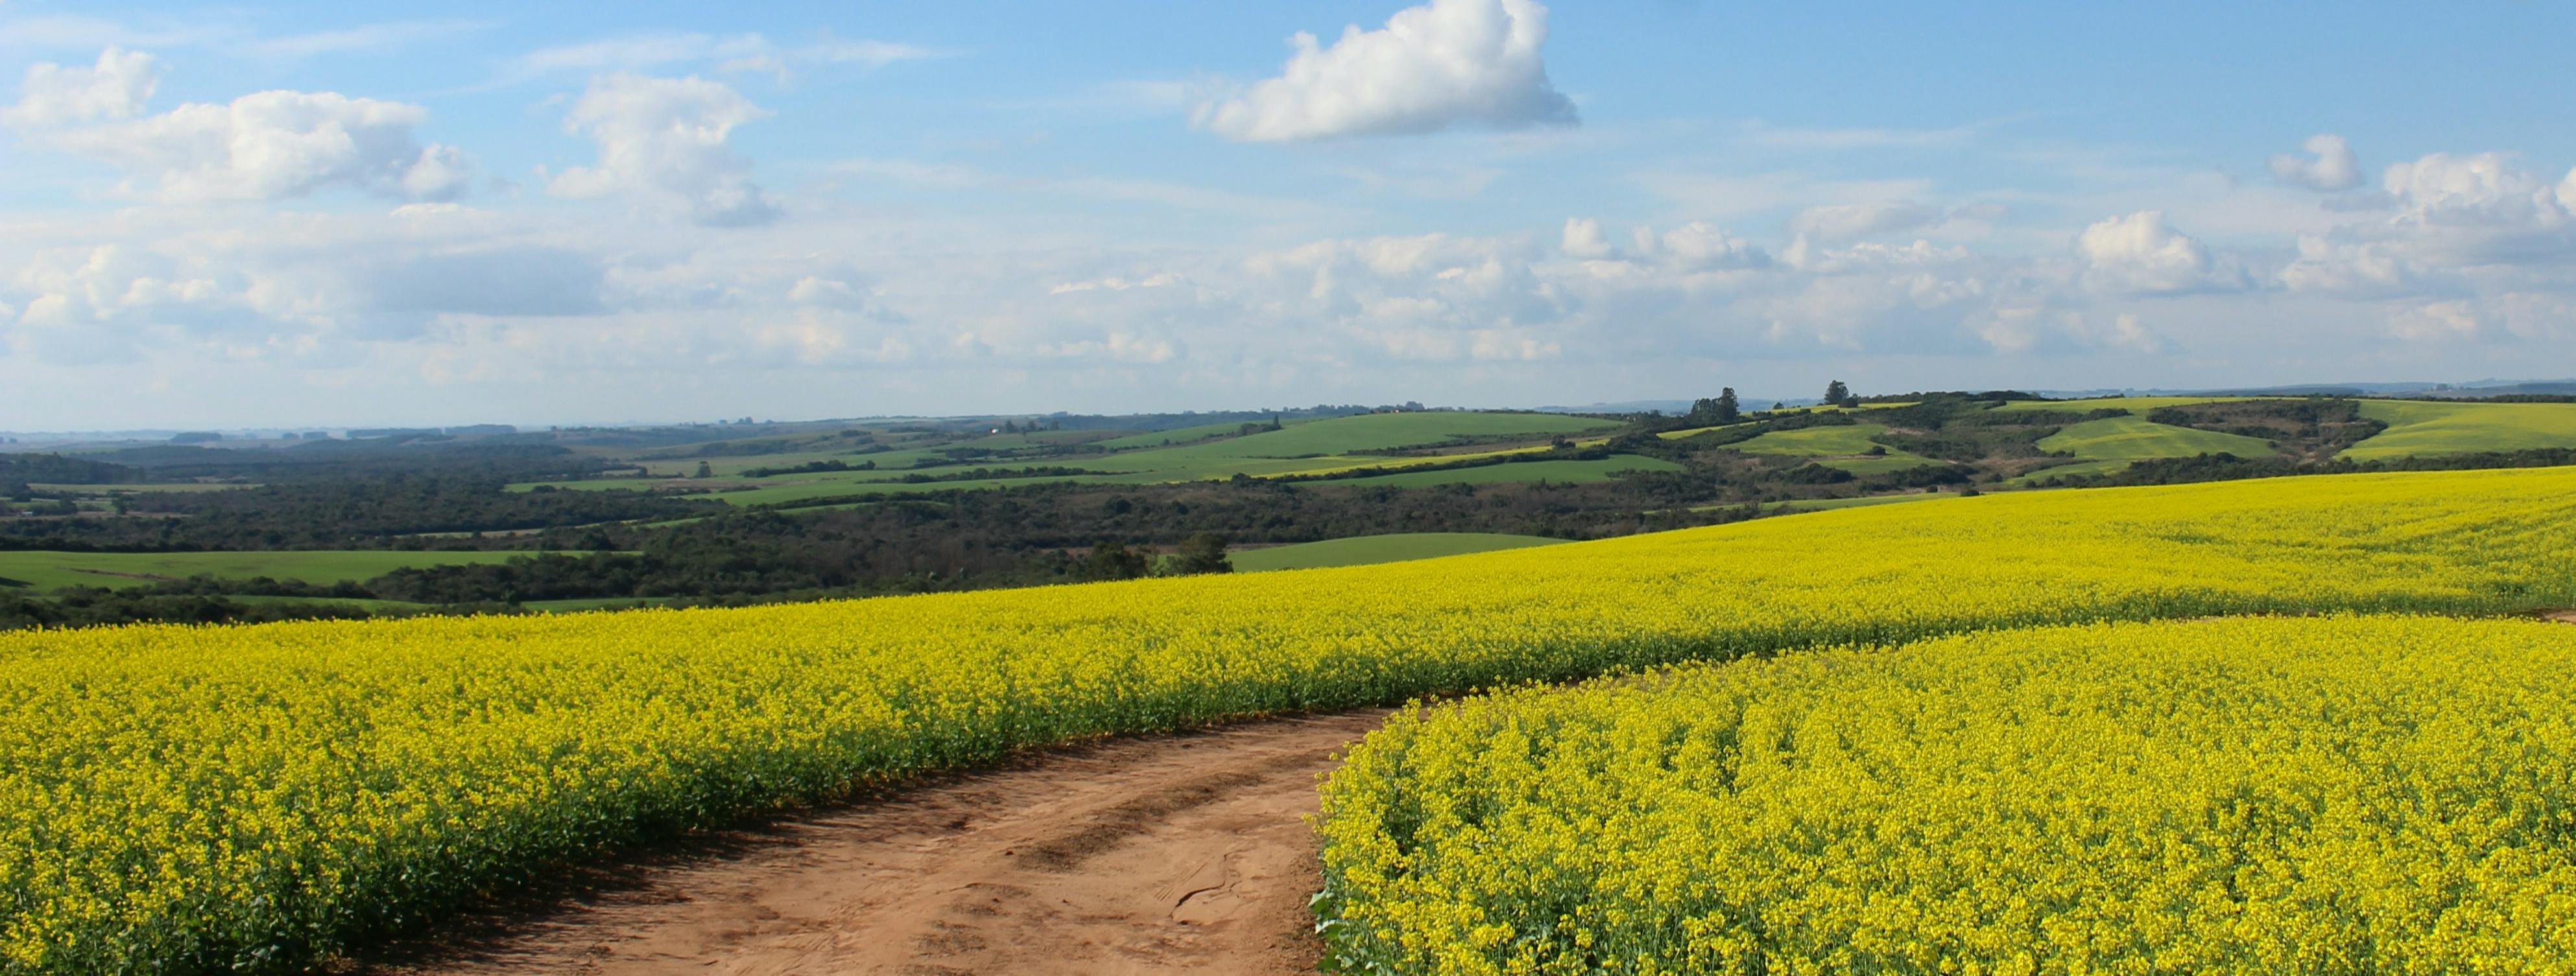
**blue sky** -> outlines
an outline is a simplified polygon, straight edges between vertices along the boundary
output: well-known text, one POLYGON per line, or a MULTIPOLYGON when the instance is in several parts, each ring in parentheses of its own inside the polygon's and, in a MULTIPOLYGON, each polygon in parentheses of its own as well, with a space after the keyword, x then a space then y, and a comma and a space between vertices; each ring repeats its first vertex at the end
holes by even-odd
POLYGON ((2562 5, 1780 5, 1512 0, 1352 3, 443 5, 433 21, 320 3, 214 7, 4 0, 1 14, 0 203, 0 429, 643 420, 1051 410, 1117 411, 1411 400, 1479 406, 1697 397, 1724 383, 1758 396, 1809 395, 1831 377, 1868 389, 2215 385, 2576 375, 2576 136, 2563 121, 2576 9, 2562 5))

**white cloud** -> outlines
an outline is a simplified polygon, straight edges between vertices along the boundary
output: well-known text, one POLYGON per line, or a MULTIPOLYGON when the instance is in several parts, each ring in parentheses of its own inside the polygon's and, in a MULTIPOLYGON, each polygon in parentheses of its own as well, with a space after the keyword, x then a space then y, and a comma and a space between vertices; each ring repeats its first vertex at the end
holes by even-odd
POLYGON ((2285 182, 2329 192, 2349 190, 2359 185, 2362 179, 2356 155, 2342 136, 2330 134, 2318 134, 2304 141, 2301 147, 2316 158, 2305 159, 2293 154, 2273 155, 2266 164, 2275 177, 2285 182))
POLYGON ((733 128, 768 115, 726 85, 693 77, 670 79, 619 73, 596 78, 567 116, 566 130, 595 140, 601 152, 597 166, 572 168, 554 176, 548 190, 559 196, 582 198, 629 194, 673 200, 684 206, 693 221, 706 226, 747 226, 768 223, 780 214, 776 204, 748 177, 749 163, 732 152, 726 143, 733 128))
POLYGON ((2428 225, 2460 226, 2521 226, 2556 227, 2566 223, 2571 213, 2560 193, 2565 184, 2552 187, 2530 173, 2513 167, 2505 155, 2491 152, 2461 157, 2436 152, 2413 162, 2390 165, 2383 176, 2383 189, 2400 204, 2400 219, 2428 225))
POLYGON ((2303 235, 2297 243, 2297 257, 2276 275, 2281 284, 2293 291, 2322 293, 2351 297, 2388 297, 2416 293, 2426 286, 2421 274, 2402 254, 2400 246, 2389 242, 2341 242, 2322 237, 2303 235))
POLYGON ((320 31, 260 40, 247 45, 247 49, 269 58, 293 58, 324 54, 339 54, 404 46, 409 44, 486 30, 496 25, 488 21, 406 21, 368 24, 350 28, 320 31))
POLYGON ((785 80, 793 68, 823 65, 854 65, 872 69, 899 62, 949 57, 949 52, 904 43, 827 37, 808 44, 783 47, 756 33, 725 36, 696 33, 645 33, 540 49, 516 58, 503 81, 518 81, 556 72, 638 71, 672 65, 705 64, 720 71, 770 73, 785 80))
POLYGON ((1755 268, 1770 264, 1769 254, 1759 245, 1702 222, 1695 221, 1665 232, 1655 242, 1654 252, 1676 266, 1691 270, 1714 270, 1755 268))
POLYGON ((1564 226, 1561 237, 1560 250, 1569 256, 1587 259, 1607 258, 1613 255, 1614 251, 1597 221, 1584 218, 1569 218, 1564 226))
POLYGON ((1546 8, 1533 0, 1434 0, 1393 14, 1384 28, 1367 32, 1352 24, 1329 49, 1303 31, 1291 38, 1295 51, 1280 76, 1259 82, 1238 97, 1202 104, 1193 117, 1196 125, 1234 140, 1264 142, 1313 140, 1352 136, 1423 133, 1469 124, 1503 128, 1576 124, 1575 105, 1548 82, 1540 50, 1546 36, 1546 8))
POLYGON ((46 140, 56 148, 108 162, 155 183, 154 195, 170 201, 271 200, 303 196, 333 186, 398 197, 435 200, 461 195, 469 180, 471 164, 455 147, 420 144, 412 132, 428 115, 420 106, 322 92, 266 91, 243 96, 226 105, 187 103, 165 114, 125 122, 51 133, 46 140))
POLYGON ((1789 229, 1793 234, 1823 242, 1839 242, 1928 226, 1940 222, 1942 215, 1939 210, 1909 201, 1878 201, 1810 207, 1790 220, 1789 229))
POLYGON ((2576 298, 2558 294, 2517 292, 2482 298, 2430 302, 2397 308, 2390 316, 2390 332, 2399 339, 2415 342, 2510 341, 2558 343, 2576 337, 2576 298))
POLYGON ((2162 211, 2141 211, 2091 224, 2078 237, 2078 250, 2086 262, 2085 283, 2099 289, 2136 294, 2173 294, 2204 291, 2240 290, 2250 286, 2250 279, 2236 262, 2217 258, 2201 242, 2169 226, 2162 211))
POLYGON ((107 119, 126 119, 139 114, 159 81, 152 56, 142 52, 127 52, 112 46, 103 50, 92 67, 67 67, 47 62, 34 63, 25 71, 21 100, 13 107, 0 110, 0 124, 23 128, 45 127, 107 119))

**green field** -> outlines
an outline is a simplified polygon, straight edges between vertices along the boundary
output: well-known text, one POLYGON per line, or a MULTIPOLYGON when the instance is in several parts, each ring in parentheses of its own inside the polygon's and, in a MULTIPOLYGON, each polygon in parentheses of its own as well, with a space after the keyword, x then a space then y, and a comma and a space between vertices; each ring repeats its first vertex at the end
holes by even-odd
POLYGON ((1939 463, 1933 459, 1876 444, 1870 438, 1887 430, 1883 424, 1859 424, 1813 427, 1769 433, 1729 446, 1735 450, 1751 454, 1815 457, 1819 463, 1861 475, 1879 474, 1939 463), (1883 456, 1869 454, 1874 449, 1884 450, 1883 456))
POLYGON ((2114 473, 2125 469, 2135 462, 2131 459, 2106 459, 2102 460, 2081 461, 2039 469, 2003 482, 2007 487, 2020 487, 2054 477, 2071 477, 2100 475, 2114 473))
POLYGON ((35 491, 52 494, 93 495, 101 496, 123 492, 148 493, 184 493, 235 490, 259 487, 255 484, 238 484, 185 482, 161 484, 30 484, 30 488, 35 491))
POLYGON ((1521 413, 1411 412, 1349 416, 1287 425, 1283 429, 1154 452, 1168 458, 1198 461, 1233 458, 1306 458, 1437 444, 1461 438, 1530 437, 1580 433, 1618 426, 1616 422, 1553 414, 1521 413))
POLYGON ((22 551, 0 553, 0 579, 13 580, 39 592, 72 585, 117 589, 200 575, 241 579, 261 577, 314 584, 367 580, 403 568, 505 561, 531 552, 289 551, 168 553, 81 553, 22 551))
POLYGON ((2221 396, 2132 396, 2066 400, 2013 401, 1997 406, 1996 410, 2010 412, 2041 411, 2064 411, 2080 413, 2103 409, 2125 409, 2140 414, 2159 408, 2203 403, 2230 402, 2270 398, 2221 396))
POLYGON ((2204 454, 2230 453, 2240 457, 2264 457, 2278 453, 2268 441, 2252 437, 2153 423, 2138 415, 2081 422, 2066 427, 2036 445, 2044 451, 2069 453, 2080 459, 2097 461, 2195 457, 2204 454))
MULTIPOLYGON (((1127 450, 1187 444, 1219 437, 1236 436, 1248 421, 1232 421, 1134 434, 1098 441, 1100 445, 1111 450, 1127 450)), ((1283 421, 1283 427, 1315 422, 1310 418, 1283 421)))
MULTIPOLYGON (((648 490, 671 487, 712 488, 716 499, 738 506, 774 505, 851 496, 1003 488, 1044 483, 1145 484, 1325 473, 1371 467, 1398 467, 1448 462, 1468 456, 1403 458, 1353 455, 1348 452, 1432 445, 1463 438, 1537 438, 1607 429, 1616 423, 1551 414, 1436 412, 1361 415, 1290 423, 1280 430, 1166 447, 1147 446, 1238 430, 1241 424, 1213 425, 1101 441, 1105 446, 1138 448, 1102 455, 979 459, 917 470, 911 465, 940 457, 943 450, 962 447, 1008 448, 1070 436, 1070 432, 994 436, 938 447, 859 455, 793 454, 707 459, 714 478, 681 480, 615 479, 551 482, 556 488, 576 490, 648 490), (727 477, 757 467, 785 466, 829 458, 876 461, 877 470, 787 475, 758 479, 727 477), (1088 474, 904 483, 905 474, 1067 466, 1088 474)), ((1405 484, 1484 483, 1499 481, 1599 481, 1608 475, 1601 462, 1550 462, 1562 468, 1516 471, 1501 477, 1475 470, 1420 473, 1405 484)), ((695 469, 694 460, 653 462, 654 471, 668 473, 695 469)), ((1664 462, 1646 462, 1626 467, 1654 467, 1664 462)))
POLYGON ((1954 499, 1962 497, 1954 493, 1919 492, 1906 494, 1808 500, 1795 500, 1764 504, 1765 512, 1790 513, 1825 511, 1946 499, 1954 499))
POLYGON ((1406 533, 1338 539, 1237 551, 1228 556, 1237 571, 1246 572, 1366 565, 1557 544, 1564 540, 1530 536, 1489 533, 1406 533))
POLYGON ((1492 484, 1542 481, 1563 484, 1608 481, 1614 473, 1624 471, 1680 471, 1682 466, 1664 460, 1636 455, 1616 455, 1599 461, 1560 460, 1508 463, 1449 470, 1411 472, 1336 480, 1327 483, 1338 485, 1413 487, 1448 484, 1492 484))
POLYGON ((2340 457, 2362 460, 2407 456, 2576 447, 2576 403, 2496 403, 2363 400, 2359 406, 2363 416, 2389 424, 2388 429, 2345 450, 2340 457))

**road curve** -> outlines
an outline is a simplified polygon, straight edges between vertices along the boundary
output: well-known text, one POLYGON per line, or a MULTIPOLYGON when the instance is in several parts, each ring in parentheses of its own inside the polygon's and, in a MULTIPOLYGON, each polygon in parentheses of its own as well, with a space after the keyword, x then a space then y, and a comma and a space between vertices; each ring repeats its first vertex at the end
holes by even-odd
POLYGON ((1006 768, 938 779, 894 796, 718 835, 685 851, 602 871, 541 908, 473 922, 353 969, 382 976, 473 976, 542 973, 643 974, 1078 974, 1311 974, 1318 956, 1305 901, 1320 885, 1308 815, 1316 809, 1316 782, 1338 751, 1384 721, 1385 710, 1265 721, 1173 736, 1130 738, 1040 754, 1006 768))

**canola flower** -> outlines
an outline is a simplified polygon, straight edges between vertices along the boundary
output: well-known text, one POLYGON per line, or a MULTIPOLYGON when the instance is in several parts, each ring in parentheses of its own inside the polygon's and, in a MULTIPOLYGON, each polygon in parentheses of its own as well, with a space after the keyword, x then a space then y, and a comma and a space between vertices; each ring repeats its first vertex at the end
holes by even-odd
POLYGON ((2528 621, 2337 617, 2084 625, 1955 636, 1888 650, 1846 650, 1687 668, 1659 676, 1509 692, 1401 714, 1357 748, 1325 788, 1326 932, 1346 971, 1419 974, 2164 973, 2564 973, 2576 968, 2576 654, 2576 627, 2528 621))
POLYGON ((1959 499, 1407 564, 723 610, 194 627, 160 625, 0 635, 0 973, 290 971, 598 850, 1041 744, 1280 712, 1401 701, 1410 696, 1835 644, 1892 643, 1983 628, 2278 611, 2506 612, 2576 604, 2576 470, 2337 477, 1959 499))

